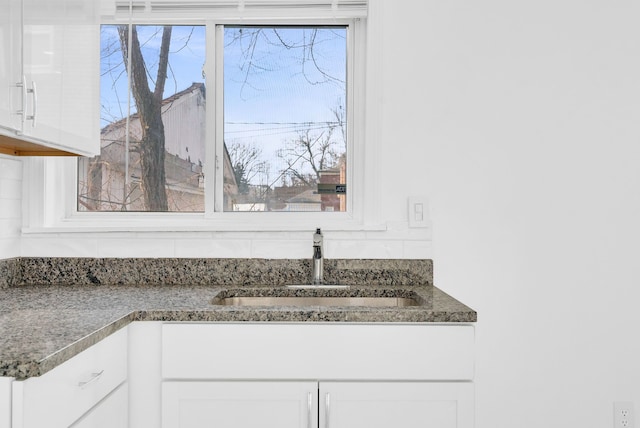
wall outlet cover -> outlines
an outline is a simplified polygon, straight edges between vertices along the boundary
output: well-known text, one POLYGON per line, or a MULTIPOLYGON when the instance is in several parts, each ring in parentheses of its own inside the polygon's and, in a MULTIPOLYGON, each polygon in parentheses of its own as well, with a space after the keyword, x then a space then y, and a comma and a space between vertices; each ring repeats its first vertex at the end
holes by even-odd
POLYGON ((634 428, 634 408, 632 402, 614 402, 614 428, 634 428))

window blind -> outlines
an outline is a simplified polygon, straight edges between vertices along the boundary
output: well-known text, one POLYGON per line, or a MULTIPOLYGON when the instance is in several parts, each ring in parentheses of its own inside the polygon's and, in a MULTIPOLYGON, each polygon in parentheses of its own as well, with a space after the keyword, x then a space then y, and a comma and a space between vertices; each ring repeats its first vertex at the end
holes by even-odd
POLYGON ((181 0, 102 0, 102 15, 113 17, 117 19, 128 19, 131 13, 134 19, 161 19, 165 18, 200 19, 214 18, 231 19, 260 18, 348 18, 367 17, 368 0, 181 0))

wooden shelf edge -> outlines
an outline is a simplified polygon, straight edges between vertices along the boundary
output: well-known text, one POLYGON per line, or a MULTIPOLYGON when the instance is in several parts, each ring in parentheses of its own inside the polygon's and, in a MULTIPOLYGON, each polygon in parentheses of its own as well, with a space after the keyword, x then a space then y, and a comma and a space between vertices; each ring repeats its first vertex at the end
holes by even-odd
POLYGON ((78 157, 80 155, 66 151, 26 141, 16 138, 0 135, 0 154, 4 154, 14 156, 71 156, 78 157))

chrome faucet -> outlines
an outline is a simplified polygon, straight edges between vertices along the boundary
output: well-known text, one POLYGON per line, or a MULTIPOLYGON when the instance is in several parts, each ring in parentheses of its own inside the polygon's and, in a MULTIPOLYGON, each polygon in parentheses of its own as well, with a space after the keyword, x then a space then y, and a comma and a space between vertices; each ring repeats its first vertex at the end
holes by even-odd
POLYGON ((317 228, 313 236, 313 240, 312 277, 312 285, 318 285, 323 284, 323 256, 324 258, 323 249, 323 236, 320 228, 317 228))

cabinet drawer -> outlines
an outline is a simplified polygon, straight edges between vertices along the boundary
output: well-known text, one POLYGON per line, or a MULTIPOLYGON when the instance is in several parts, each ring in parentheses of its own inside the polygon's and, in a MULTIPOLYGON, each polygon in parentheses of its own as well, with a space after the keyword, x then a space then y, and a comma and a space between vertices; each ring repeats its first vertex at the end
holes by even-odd
POLYGON ((381 380, 472 380, 474 371, 474 326, 466 324, 453 325, 415 324, 314 324, 308 323, 292 324, 218 324, 212 323, 190 324, 168 323, 163 325, 162 338, 162 374, 165 379, 288 379, 381 380))
POLYGON ((13 383, 13 399, 14 403, 13 426, 21 428, 46 428, 68 427, 108 394, 125 381, 127 376, 127 329, 124 328, 77 355, 44 375, 13 383))

